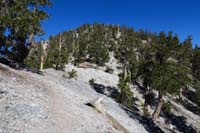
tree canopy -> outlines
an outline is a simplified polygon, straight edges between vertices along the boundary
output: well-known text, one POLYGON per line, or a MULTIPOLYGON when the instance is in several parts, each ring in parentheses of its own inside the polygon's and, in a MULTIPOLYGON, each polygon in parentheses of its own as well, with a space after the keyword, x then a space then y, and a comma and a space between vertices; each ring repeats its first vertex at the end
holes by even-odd
POLYGON ((2 50, 1 49, 1 54, 15 60, 19 62, 23 62, 23 61, 28 54, 27 43, 31 43, 34 35, 40 35, 44 33, 42 29, 41 22, 41 21, 45 19, 49 16, 48 15, 44 8, 51 5, 51 2, 48 0, 19 0, 21 1, 13 0, 1 0, 0 3, 0 46, 2 50))

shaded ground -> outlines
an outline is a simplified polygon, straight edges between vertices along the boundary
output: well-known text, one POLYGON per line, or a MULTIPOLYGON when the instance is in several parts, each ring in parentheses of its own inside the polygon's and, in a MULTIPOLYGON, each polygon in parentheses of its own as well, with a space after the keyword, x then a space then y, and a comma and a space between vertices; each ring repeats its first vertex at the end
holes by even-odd
MULTIPOLYGON (((138 120, 140 124, 142 124, 148 132, 153 133, 164 133, 164 131, 155 124, 153 120, 147 117, 141 116, 139 113, 139 109, 136 109, 138 108, 134 106, 133 108, 129 109, 126 107, 122 105, 120 105, 122 109, 124 109, 129 116, 133 119, 137 119, 138 120)), ((93 87, 98 93, 103 94, 112 98, 117 101, 117 97, 118 98, 120 93, 119 92, 117 89, 118 88, 106 86, 98 84, 94 84, 93 87)))
MULTIPOLYGON (((172 126, 173 124, 174 129, 169 129, 171 128, 167 129, 172 131, 171 132, 174 130, 181 132, 188 133, 194 133, 198 132, 192 127, 194 126, 189 125, 184 116, 177 116, 172 113, 168 113, 163 111, 161 112, 161 116, 165 118, 165 122, 168 127, 170 123, 172 126)), ((129 109, 122 105, 121 106, 127 113, 131 118, 136 119, 143 125, 148 132, 150 132, 163 133, 164 131, 150 118, 140 115, 139 110, 136 105, 133 108, 129 109)), ((99 93, 103 94, 112 98, 116 100, 117 102, 117 98, 119 97, 119 92, 117 88, 113 87, 106 86, 99 84, 94 84, 93 88, 99 93)), ((140 93, 144 94, 144 88, 140 86, 139 88, 140 92, 140 93)), ((151 106, 155 106, 156 104, 156 99, 152 100, 155 102, 151 103, 151 106)), ((196 110, 196 108, 187 108, 189 110, 195 109, 192 112, 196 110)), ((184 105, 183 102, 182 104, 184 105)), ((186 105, 184 106, 186 107, 186 105)), ((191 104, 190 106, 192 106, 191 104)), ((188 104, 189 106, 189 103, 188 104)))
POLYGON ((183 90, 183 95, 187 98, 192 102, 194 103, 192 104, 185 100, 180 99, 182 100, 178 101, 186 108, 192 112, 200 116, 200 107, 197 105, 200 105, 199 101, 198 103, 197 100, 198 99, 196 93, 193 91, 189 90, 185 90, 184 92, 183 90))
POLYGON ((176 130, 180 131, 178 132, 189 133, 197 133, 197 131, 191 126, 186 124, 187 122, 186 123, 186 118, 182 116, 177 116, 172 113, 163 113, 166 115, 164 116, 166 119, 166 123, 170 123, 175 126, 176 130))

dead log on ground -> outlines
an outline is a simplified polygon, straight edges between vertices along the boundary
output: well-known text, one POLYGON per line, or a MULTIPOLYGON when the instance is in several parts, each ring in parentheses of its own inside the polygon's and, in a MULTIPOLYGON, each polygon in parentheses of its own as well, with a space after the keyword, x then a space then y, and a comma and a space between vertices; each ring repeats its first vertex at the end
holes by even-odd
POLYGON ((111 115, 104 110, 101 104, 101 100, 102 101, 104 97, 99 98, 98 100, 90 102, 90 105, 100 113, 101 113, 106 116, 111 123, 113 127, 117 129, 118 130, 122 131, 124 133, 129 133, 127 129, 123 126, 111 115))

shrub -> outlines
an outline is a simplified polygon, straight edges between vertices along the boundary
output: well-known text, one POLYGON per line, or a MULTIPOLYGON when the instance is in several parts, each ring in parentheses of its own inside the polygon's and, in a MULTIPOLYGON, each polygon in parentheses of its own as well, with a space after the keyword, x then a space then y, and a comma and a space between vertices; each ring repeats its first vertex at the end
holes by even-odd
POLYGON ((105 72, 112 74, 113 74, 114 70, 112 68, 108 67, 107 66, 105 72))
POLYGON ((149 111, 148 110, 147 105, 146 107, 144 103, 142 106, 143 114, 144 116, 149 117, 150 115, 149 111))
POLYGON ((118 85, 119 89, 120 87, 120 93, 119 102, 123 104, 125 106, 129 108, 131 108, 133 106, 134 100, 133 94, 130 89, 128 82, 125 80, 120 80, 119 84, 118 85))
POLYGON ((65 74, 63 74, 62 76, 63 78, 67 78, 69 77, 65 74))
POLYGON ((95 79, 93 78, 89 80, 89 83, 92 87, 95 83, 95 79))
POLYGON ((167 102, 163 102, 163 106, 162 107, 163 111, 170 114, 171 112, 171 106, 172 106, 170 102, 169 101, 167 102))
POLYGON ((77 77, 77 71, 73 69, 71 70, 73 71, 68 72, 69 78, 70 79, 74 78, 75 80, 77 77))
MULTIPOLYGON (((196 91, 195 96, 192 97, 195 97, 195 100, 194 100, 196 104, 200 106, 200 81, 196 81, 198 82, 195 82, 194 87, 196 91)), ((199 106, 199 108, 200 108, 200 107, 199 106)))

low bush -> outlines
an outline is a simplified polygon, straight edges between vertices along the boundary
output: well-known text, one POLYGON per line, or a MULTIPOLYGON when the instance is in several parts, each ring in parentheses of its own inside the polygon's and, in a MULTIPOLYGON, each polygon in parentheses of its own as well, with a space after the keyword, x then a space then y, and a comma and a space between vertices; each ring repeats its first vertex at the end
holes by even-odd
POLYGON ((69 78, 70 79, 77 79, 77 71, 73 69, 71 69, 73 70, 68 72, 69 78))
POLYGON ((114 70, 112 68, 108 67, 107 66, 105 72, 112 74, 113 74, 114 70))
POLYGON ((130 89, 129 84, 126 80, 120 80, 118 86, 120 90, 119 102, 125 106, 129 108, 133 108, 132 107, 134 103, 134 98, 133 94, 130 89))
POLYGON ((171 112, 171 108, 172 106, 170 102, 169 101, 167 102, 163 102, 162 110, 167 113, 170 114, 171 112))
POLYGON ((150 114, 148 110, 147 105, 146 107, 144 103, 142 106, 143 114, 145 117, 150 117, 150 114))
POLYGON ((67 78, 69 77, 65 74, 63 74, 62 76, 63 78, 67 78))
POLYGON ((89 83, 92 87, 95 83, 95 79, 93 78, 89 80, 89 83))

